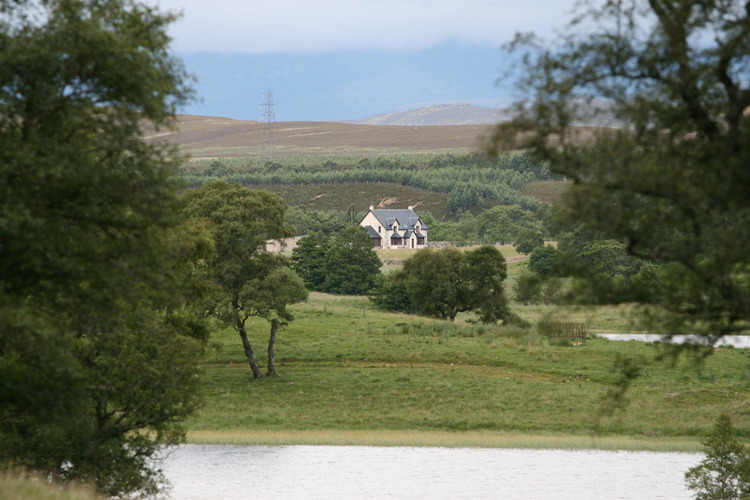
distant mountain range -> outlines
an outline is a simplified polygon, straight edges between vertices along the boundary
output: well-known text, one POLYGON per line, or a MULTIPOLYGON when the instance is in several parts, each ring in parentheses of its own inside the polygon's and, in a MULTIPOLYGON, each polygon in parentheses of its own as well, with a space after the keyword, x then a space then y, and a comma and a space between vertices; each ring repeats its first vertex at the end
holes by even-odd
POLYGON ((351 123, 373 125, 424 126, 449 125, 489 125, 507 121, 513 116, 512 110, 505 108, 492 108, 475 106, 467 103, 458 104, 446 104, 426 106, 415 109, 377 115, 359 120, 348 121, 351 123))
POLYGON ((466 102, 476 106, 501 107, 510 102, 507 88, 496 82, 507 70, 510 60, 498 47, 480 47, 449 43, 436 47, 411 52, 346 50, 317 53, 286 53, 260 54, 197 52, 178 54, 185 64, 187 71, 195 77, 196 100, 185 105, 179 112, 186 115, 219 116, 242 120, 263 120, 263 93, 272 90, 276 118, 280 121, 330 121, 361 120, 373 115, 442 104, 466 102))
MULTIPOLYGON (((515 111, 511 108, 493 108, 476 106, 468 103, 460 103, 458 104, 443 104, 427 106, 396 112, 381 114, 358 120, 347 121, 347 123, 374 125, 413 126, 464 125, 492 125, 509 121, 513 118, 515 111)), ((588 117, 574 123, 573 126, 621 127, 622 123, 615 118, 610 104, 605 101, 595 100, 591 102, 587 102, 582 109, 587 112, 588 117)))

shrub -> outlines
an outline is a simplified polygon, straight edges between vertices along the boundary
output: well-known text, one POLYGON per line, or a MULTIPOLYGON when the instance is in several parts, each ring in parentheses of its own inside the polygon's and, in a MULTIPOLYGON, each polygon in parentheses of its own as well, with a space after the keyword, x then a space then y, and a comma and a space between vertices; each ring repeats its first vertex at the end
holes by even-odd
POLYGON ((692 490, 696 491, 696 498, 700 500, 721 500, 750 498, 750 455, 746 447, 736 439, 734 430, 729 417, 723 414, 718 417, 717 422, 704 443, 706 456, 699 465, 690 469, 685 475, 687 487, 692 490))

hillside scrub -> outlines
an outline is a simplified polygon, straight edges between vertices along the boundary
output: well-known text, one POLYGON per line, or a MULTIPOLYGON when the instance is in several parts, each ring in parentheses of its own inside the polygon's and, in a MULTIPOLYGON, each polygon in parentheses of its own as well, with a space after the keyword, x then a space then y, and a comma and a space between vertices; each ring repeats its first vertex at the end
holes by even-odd
POLYGON ((383 157, 373 159, 363 158, 353 165, 345 165, 329 160, 314 165, 306 164, 286 164, 271 162, 261 165, 249 161, 242 166, 226 167, 221 160, 216 160, 207 167, 204 162, 181 168, 181 177, 192 187, 211 180, 221 179, 250 186, 330 184, 384 182, 414 187, 448 195, 446 208, 449 213, 456 213, 461 210, 489 205, 518 205, 526 209, 535 210, 539 205, 534 199, 524 196, 522 191, 526 183, 553 179, 544 165, 535 163, 524 153, 510 153, 491 160, 481 154, 463 155, 442 154, 433 157, 426 163, 419 164, 383 157))

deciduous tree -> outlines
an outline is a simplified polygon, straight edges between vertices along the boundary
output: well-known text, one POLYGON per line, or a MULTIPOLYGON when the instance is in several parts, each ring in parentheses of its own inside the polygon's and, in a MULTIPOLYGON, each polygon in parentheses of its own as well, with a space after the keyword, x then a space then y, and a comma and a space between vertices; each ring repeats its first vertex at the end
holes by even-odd
POLYGON ((365 295, 372 289, 375 283, 375 278, 379 275, 382 263, 373 248, 372 241, 364 229, 356 224, 352 224, 341 231, 338 235, 333 238, 326 255, 325 278, 323 285, 323 291, 336 294, 365 295))
POLYGON ((726 415, 720 415, 704 443, 705 457, 700 464, 692 468, 684 475, 688 488, 696 492, 696 500, 737 500, 750 497, 750 454, 745 446, 737 438, 730 418, 726 415))
POLYGON ((374 287, 376 279, 380 274, 382 263, 373 248, 371 240, 363 228, 355 224, 346 226, 334 236, 327 237, 321 233, 314 233, 301 239, 291 255, 294 268, 304 281, 309 290, 337 294, 365 295, 374 287))
POLYGON ((540 246, 534 249, 531 254, 528 263, 528 267, 530 271, 543 275, 547 275, 553 273, 557 262, 560 257, 560 253, 554 246, 548 245, 540 246))
POLYGON ((142 125, 168 126, 177 106, 190 96, 182 65, 169 54, 166 27, 175 18, 135 2, 123 0, 50 0, 42 2, 0 0, 0 241, 0 463, 41 470, 50 477, 87 482, 109 496, 154 493, 161 479, 149 459, 162 446, 178 443, 184 434, 180 423, 196 407, 197 363, 205 328, 188 305, 200 288, 193 279, 211 246, 200 228, 178 226, 172 148, 142 141, 142 125))
POLYGON ((520 253, 528 255, 536 248, 544 245, 544 239, 541 231, 537 229, 523 228, 517 234, 515 238, 515 249, 520 253))
POLYGON ((661 303, 664 313, 656 327, 667 333, 694 333, 719 336, 746 329, 750 314, 750 255, 746 249, 750 236, 750 206, 746 200, 750 187, 750 74, 747 55, 750 51, 750 10, 744 1, 728 0, 697 2, 688 0, 604 0, 588 3, 566 33, 547 46, 538 37, 520 36, 509 47, 521 52, 524 66, 520 83, 528 98, 517 105, 518 118, 497 128, 491 147, 527 147, 554 172, 576 182, 566 198, 569 217, 610 239, 624 242, 629 256, 669 265, 669 273, 664 273, 661 303), (606 125, 598 129, 577 127, 581 124, 606 125))
MULTIPOLYGON (((282 254, 270 254, 266 249, 267 240, 284 238, 291 233, 284 220, 285 204, 279 197, 268 192, 251 190, 240 185, 219 181, 204 184, 200 189, 187 191, 183 196, 184 207, 183 214, 186 219, 206 224, 212 234, 216 250, 206 277, 214 290, 205 307, 210 313, 235 329, 239 334, 247 360, 255 378, 263 378, 246 325, 249 317, 262 317, 272 323, 271 348, 275 339, 275 332, 280 322, 292 319, 286 308, 290 304, 306 299, 307 293, 301 279, 288 272, 289 262, 282 254)), ((270 366, 271 374, 275 374, 275 366, 270 366)))
POLYGON ((326 259, 330 242, 329 238, 322 233, 312 233, 300 239, 297 245, 292 251, 291 261, 294 269, 302 279, 308 289, 314 291, 322 291, 325 280, 326 272, 326 259))
POLYGON ((507 275, 505 260, 499 250, 491 246, 484 246, 472 251, 463 252, 452 248, 437 250, 427 249, 421 250, 405 261, 396 278, 403 282, 412 305, 419 313, 453 321, 459 312, 474 311, 482 322, 493 323, 498 320, 511 321, 513 318, 509 310, 503 288, 503 282, 507 275))

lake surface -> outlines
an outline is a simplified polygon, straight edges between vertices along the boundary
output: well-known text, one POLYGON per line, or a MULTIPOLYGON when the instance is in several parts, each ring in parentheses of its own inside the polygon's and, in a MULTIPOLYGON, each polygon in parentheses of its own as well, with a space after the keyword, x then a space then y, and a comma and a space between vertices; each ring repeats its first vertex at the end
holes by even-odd
POLYGON ((163 464, 164 471, 173 486, 169 496, 173 500, 293 499, 525 499, 598 499, 688 499, 693 497, 684 486, 684 472, 701 461, 702 454, 632 452, 439 448, 332 446, 241 446, 185 445, 174 450, 163 464))
MULTIPOLYGON (((641 334, 624 333, 620 334, 596 334, 597 336, 611 340, 622 341, 630 341, 632 340, 650 342, 663 342, 663 336, 656 334, 641 334)), ((733 346, 736 348, 750 348, 750 336, 744 335, 736 335, 732 336, 724 336, 713 345, 718 346, 733 346)), ((669 341, 676 344, 688 343, 699 344, 706 344, 706 338, 693 335, 673 335, 669 341)))

